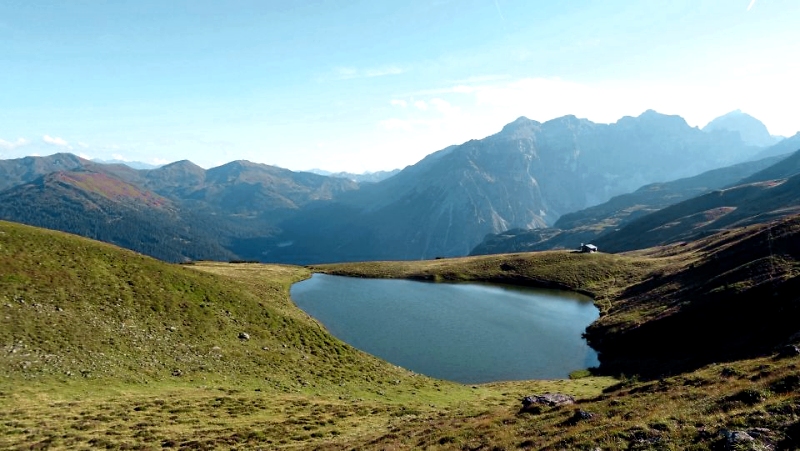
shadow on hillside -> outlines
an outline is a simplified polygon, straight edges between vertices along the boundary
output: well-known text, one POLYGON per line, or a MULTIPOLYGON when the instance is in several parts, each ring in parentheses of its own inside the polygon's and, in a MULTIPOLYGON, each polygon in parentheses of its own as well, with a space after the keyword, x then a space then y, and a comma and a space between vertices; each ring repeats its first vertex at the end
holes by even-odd
POLYGON ((601 372, 608 374, 636 374, 645 379, 689 371, 709 364, 767 355, 782 345, 800 338, 800 279, 793 274, 800 252, 800 219, 794 218, 774 225, 743 231, 734 236, 725 234, 701 244, 704 258, 673 274, 661 274, 625 290, 613 314, 634 319, 614 330, 614 325, 594 324, 587 331, 588 342, 600 352, 601 372))

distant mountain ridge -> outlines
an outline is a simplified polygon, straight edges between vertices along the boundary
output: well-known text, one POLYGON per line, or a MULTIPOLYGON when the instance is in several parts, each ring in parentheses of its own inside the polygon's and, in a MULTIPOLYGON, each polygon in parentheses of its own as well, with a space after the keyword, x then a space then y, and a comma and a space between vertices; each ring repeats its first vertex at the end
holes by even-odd
POLYGON ((90 161, 101 164, 122 164, 132 168, 140 170, 145 169, 154 169, 159 167, 162 165, 155 165, 142 162, 138 161, 131 161, 115 159, 109 160, 95 158, 90 161))
POLYGON ((57 154, 46 157, 29 157, 13 160, 0 160, 0 218, 69 232, 109 242, 169 261, 202 259, 225 260, 237 258, 238 240, 256 237, 268 238, 275 234, 275 224, 291 212, 310 202, 328 199, 342 191, 357 189, 358 185, 347 180, 326 177, 247 162, 233 162, 207 171, 188 161, 181 161, 150 170, 136 170, 124 165, 95 163, 70 154, 57 154))
POLYGON ((705 132, 689 126, 681 117, 663 115, 651 110, 637 117, 624 117, 614 124, 598 124, 571 115, 541 123, 522 117, 505 126, 499 133, 480 140, 474 140, 436 152, 389 179, 336 198, 332 203, 302 210, 281 226, 283 242, 292 245, 262 249, 262 254, 271 261, 311 263, 330 261, 417 259, 465 255, 488 234, 516 228, 539 228, 552 225, 561 215, 604 202, 611 197, 660 180, 666 181, 748 159, 760 149, 743 143, 737 134, 726 132, 705 132))
MULTIPOLYGON (((133 215, 121 198, 103 196, 110 187, 128 185, 143 196, 159 196, 169 201, 175 214, 161 216, 175 230, 182 230, 186 250, 163 259, 181 260, 203 254, 197 246, 211 236, 226 251, 237 258, 300 264, 352 260, 420 259, 466 255, 488 234, 496 234, 509 229, 549 227, 564 215, 596 205, 644 185, 672 180, 751 159, 761 148, 744 143, 738 133, 727 131, 704 131, 688 125, 683 119, 649 110, 637 117, 625 117, 612 124, 599 124, 570 115, 542 123, 522 117, 510 123, 495 135, 442 149, 382 181, 360 184, 346 179, 299 172, 240 160, 207 170, 185 160, 149 170, 136 170, 124 165, 103 165, 65 154, 41 158, 0 161, 0 175, 5 183, 0 193, 28 184, 54 171, 64 171, 73 182, 82 178, 70 172, 95 172, 91 179, 106 190, 71 182, 68 191, 48 182, 11 202, 0 218, 25 221, 36 226, 41 208, 60 210, 74 222, 70 231, 81 233, 104 227, 102 217, 120 217, 140 221, 157 213, 155 206, 139 205, 146 213, 133 215), (59 203, 40 199, 82 199, 75 191, 83 190, 88 201, 59 203), (101 215, 86 215, 85 223, 79 223, 83 214, 102 203, 101 215)), ((145 249, 143 242, 123 245, 136 250, 145 249)))
POLYGON ((735 184, 763 169, 764 171, 783 165, 784 157, 779 156, 739 164, 706 172, 696 176, 663 183, 646 185, 633 192, 614 197, 605 203, 561 216, 552 228, 538 229, 514 229, 495 234, 487 235, 482 242, 471 251, 469 255, 475 255, 576 248, 582 242, 592 242, 600 237, 641 217, 682 201, 735 184))
POLYGON ((12 219, 18 222, 64 231, 108 242, 168 261, 180 261, 202 259, 222 260, 235 258, 235 254, 226 249, 213 234, 212 219, 202 228, 191 227, 196 219, 168 199, 130 184, 112 175, 85 170, 81 171, 59 171, 42 176, 31 182, 0 192, 0 217, 12 219))
POLYGON ((776 136, 772 136, 765 125, 760 121, 754 117, 739 110, 735 110, 712 120, 702 130, 712 132, 714 131, 725 130, 739 133, 742 140, 746 143, 762 147, 767 147, 777 143, 783 138, 776 136))
POLYGON ((768 222, 772 220, 800 213, 800 172, 791 170, 800 167, 800 149, 795 154, 733 186, 686 200, 640 218, 615 231, 597 239, 597 243, 610 252, 618 252, 684 241, 691 241, 721 230, 768 222), (778 171, 784 171, 785 178, 772 178, 778 171))
POLYGON ((391 177, 400 172, 400 169, 396 169, 388 171, 380 171, 359 173, 343 172, 332 172, 319 169, 312 169, 307 171, 308 172, 320 175, 339 178, 344 178, 359 183, 376 183, 391 177))

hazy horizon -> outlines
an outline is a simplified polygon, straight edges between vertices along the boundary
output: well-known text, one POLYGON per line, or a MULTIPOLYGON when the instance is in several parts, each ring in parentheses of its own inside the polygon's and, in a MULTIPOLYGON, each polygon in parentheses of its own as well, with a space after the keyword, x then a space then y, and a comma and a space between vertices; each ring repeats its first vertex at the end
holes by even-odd
MULTIPOLYGON (((267 164, 296 172, 305 172, 318 173, 324 175, 331 175, 339 173, 343 173, 367 175, 376 173, 398 171, 417 163, 429 155, 443 149, 436 149, 421 156, 419 160, 414 161, 402 167, 372 170, 368 169, 356 171, 346 169, 335 171, 320 167, 298 168, 293 168, 240 158, 203 165, 195 161, 190 157, 176 160, 149 162, 117 157, 124 157, 116 154, 106 158, 88 155, 71 146, 37 146, 31 142, 23 146, 19 146, 14 149, 45 149, 50 151, 43 153, 37 152, 29 153, 5 156, 0 152, 0 159, 12 159, 28 157, 43 157, 61 153, 70 153, 85 159, 106 164, 128 164, 136 169, 138 165, 146 165, 154 167, 159 167, 182 161, 190 161, 206 170, 221 166, 236 161, 248 161, 256 163, 267 164)), ((467 141, 474 139, 480 140, 501 131, 500 129, 489 135, 467 139, 467 141)), ((739 113, 747 113, 737 109, 724 114, 739 113)), ((700 129, 706 124, 692 126, 700 129)), ((789 136, 772 135, 784 139, 789 136)), ((460 145, 464 143, 458 142, 450 145, 460 145)), ((565 116, 563 116, 549 120, 555 120, 565 116)), ((610 122, 612 124, 617 122, 620 118, 616 121, 610 122)), ((548 121, 537 121, 543 123, 548 121)))
POLYGON ((800 103, 800 68, 793 45, 800 40, 800 3, 788 1, 720 0, 699 3, 687 0, 662 4, 582 1, 559 4, 516 0, 380 2, 234 2, 202 4, 188 1, 150 2, 0 4, 0 55, 6 63, 0 81, 6 89, 0 114, 0 159, 67 151, 86 157, 160 164, 187 159, 205 168, 245 159, 299 171, 313 168, 360 173, 403 168, 440 149, 493 134, 521 115, 540 122, 570 114, 600 123, 612 123, 624 116, 637 116, 649 109, 682 117, 692 126, 702 127, 714 118, 738 108, 762 121, 773 135, 792 136, 800 129, 791 107, 800 103))

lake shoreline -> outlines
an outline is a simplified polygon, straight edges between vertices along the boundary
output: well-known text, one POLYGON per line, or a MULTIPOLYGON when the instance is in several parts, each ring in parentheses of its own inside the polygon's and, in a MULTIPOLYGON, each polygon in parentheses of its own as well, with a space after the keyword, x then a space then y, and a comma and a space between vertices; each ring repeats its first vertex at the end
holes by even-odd
POLYGON ((467 282, 432 284, 425 280, 351 278, 315 273, 311 278, 292 286, 291 296, 296 305, 326 327, 329 332, 356 348, 413 371, 433 377, 467 384, 517 380, 567 378, 570 373, 599 365, 597 354, 582 338, 585 327, 600 315, 592 299, 574 292, 481 282, 467 282))

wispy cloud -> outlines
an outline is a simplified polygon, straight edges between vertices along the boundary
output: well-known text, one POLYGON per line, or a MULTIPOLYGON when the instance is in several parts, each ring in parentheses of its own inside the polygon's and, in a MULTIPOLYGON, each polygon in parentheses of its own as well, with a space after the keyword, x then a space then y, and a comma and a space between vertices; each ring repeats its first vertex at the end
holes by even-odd
POLYGON ((419 90, 407 95, 412 97, 417 96, 426 96, 450 94, 468 94, 473 93, 485 87, 496 86, 498 82, 512 79, 507 76, 478 76, 460 80, 455 80, 450 82, 450 86, 419 90))
POLYGON ((43 141, 48 144, 66 148, 69 149, 73 149, 67 141, 60 137, 52 137, 48 135, 44 135, 42 138, 43 141))
POLYGON ((453 80, 449 81, 449 83, 456 85, 481 83, 494 82, 503 80, 507 80, 511 78, 509 75, 494 74, 485 75, 471 76, 466 78, 453 80))
POLYGON ((415 108, 404 111, 401 117, 395 117, 382 120, 378 122, 380 128, 387 131, 416 132, 448 129, 457 126, 463 119, 463 111, 458 107, 453 105, 448 101, 438 97, 434 97, 426 100, 416 100, 411 103, 415 108))
POLYGON ((408 106, 408 102, 404 100, 400 99, 392 99, 390 102, 391 105, 396 106, 402 107, 404 108, 408 106))
POLYGON ((459 108, 454 106, 446 100, 439 98, 433 98, 429 102, 436 110, 445 115, 452 115, 460 112, 459 108))
POLYGON ((340 67, 335 70, 338 79, 349 79, 359 77, 357 68, 347 67, 340 67))
POLYGON ((393 66, 389 67, 377 69, 371 69, 364 72, 366 77, 377 77, 391 75, 397 75, 401 74, 406 71, 398 67, 393 66))
POLYGON ((30 141, 24 138, 19 138, 14 141, 7 141, 0 138, 0 149, 11 150, 30 144, 30 141))
POLYGON ((424 123, 421 121, 416 121, 404 119, 396 118, 391 118, 379 121, 379 124, 383 129, 391 131, 406 131, 404 132, 412 131, 415 126, 424 123))
POLYGON ((407 70, 393 65, 391 66, 387 66, 363 69, 347 66, 339 67, 334 70, 335 78, 339 80, 344 80, 364 78, 371 78, 402 74, 408 71, 407 70))
POLYGON ((505 19, 503 15, 499 5, 498 0, 494 0, 494 3, 499 16, 500 16, 501 20, 505 22, 505 19))
POLYGON ((758 0, 751 0, 747 8, 747 11, 750 11, 756 2, 758 0))

